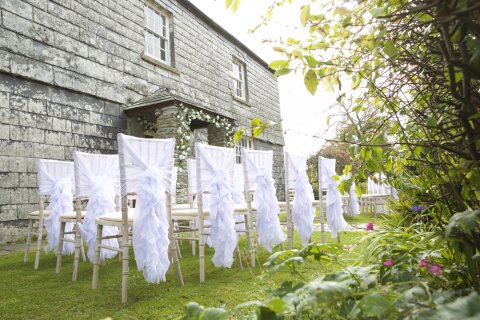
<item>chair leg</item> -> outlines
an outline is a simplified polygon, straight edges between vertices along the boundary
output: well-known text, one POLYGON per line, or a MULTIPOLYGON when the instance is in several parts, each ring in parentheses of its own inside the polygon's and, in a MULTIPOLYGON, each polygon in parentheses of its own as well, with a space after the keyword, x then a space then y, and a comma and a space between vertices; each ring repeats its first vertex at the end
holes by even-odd
POLYGON ((175 240, 176 244, 175 243, 175 247, 177 254, 178 259, 181 259, 182 257, 181 253, 180 246, 181 241, 177 240, 175 240))
POLYGON ((128 226, 123 226, 122 229, 122 303, 126 303, 127 301, 127 288, 128 284, 129 266, 129 254, 128 249, 129 251, 128 230, 128 226))
POLYGON ((205 244, 204 227, 204 223, 203 218, 200 218, 199 227, 199 254, 200 274, 200 283, 206 282, 205 281, 205 265, 204 258, 205 244))
POLYGON ((38 269, 41 251, 42 242, 43 232, 44 222, 44 218, 41 216, 39 220, 38 227, 37 245, 36 252, 34 267, 34 271, 38 269))
POLYGON ((237 246, 235 249, 237 257, 238 262, 238 266, 239 270, 243 270, 243 268, 241 256, 240 251, 238 245, 237 246))
POLYGON ((63 252, 64 238, 65 234, 66 222, 61 222, 60 231, 59 241, 57 249, 57 258, 56 269, 56 273, 59 273, 61 269, 61 265, 63 252))
POLYGON ((86 262, 87 258, 86 257, 85 250, 83 245, 83 241, 81 237, 80 238, 80 251, 82 258, 83 262, 86 262))
MULTIPOLYGON (((175 240, 170 242, 169 251, 170 249, 170 255, 172 258, 172 262, 175 267, 176 274, 177 278, 177 281, 180 286, 184 286, 184 282, 179 261, 178 252, 179 251, 177 247, 179 242, 175 240)), ((170 236, 172 237, 174 233, 170 232, 170 236)))
MULTIPOLYGON (((193 240, 191 242, 192 251, 192 255, 195 256, 196 254, 196 242, 197 241, 193 240)), ((190 221, 189 224, 191 229, 193 229, 195 228, 195 224, 194 221, 190 221)), ((195 238, 195 231, 192 231, 190 234, 191 238, 195 238)))
POLYGON ((103 228, 103 225, 98 224, 100 225, 97 225, 97 230, 95 248, 94 264, 93 268, 92 285, 92 289, 96 289, 97 288, 100 259, 100 247, 103 228))
POLYGON ((255 267, 255 255, 254 251, 253 234, 253 224, 251 220, 251 214, 247 215, 244 215, 245 231, 247 242, 247 247, 250 254, 250 261, 251 267, 255 267))
POLYGON ((28 227, 27 232, 27 240, 25 248, 24 261, 25 264, 28 260, 29 250, 31 243, 31 233, 33 225, 33 219, 29 219, 28 227))
POLYGON ((325 216, 323 210, 320 214, 321 233, 322 242, 323 244, 326 243, 325 228, 325 216))
POLYGON ((74 262, 72 276, 72 281, 76 281, 77 279, 78 270, 80 255, 81 247, 83 247, 82 240, 80 236, 79 228, 77 222, 74 226, 75 241, 74 262))

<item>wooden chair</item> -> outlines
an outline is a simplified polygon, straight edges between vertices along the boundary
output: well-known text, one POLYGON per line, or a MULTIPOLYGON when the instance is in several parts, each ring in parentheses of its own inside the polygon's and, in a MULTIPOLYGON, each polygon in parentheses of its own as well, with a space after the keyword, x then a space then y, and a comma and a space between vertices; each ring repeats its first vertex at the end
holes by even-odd
POLYGON ((129 269, 129 228, 133 227, 132 240, 138 270, 143 271, 144 277, 148 282, 157 283, 165 280, 165 274, 170 266, 169 255, 172 259, 172 263, 175 267, 179 284, 183 287, 183 279, 177 255, 176 242, 173 236, 171 185, 175 139, 152 139, 140 138, 119 134, 118 141, 121 190, 121 214, 99 216, 96 220, 97 226, 97 232, 92 283, 92 289, 96 289, 98 282, 98 278, 101 248, 120 251, 122 260, 122 302, 126 303, 129 269), (102 236, 104 226, 113 226, 121 228, 121 234, 114 237, 121 237, 120 248, 113 248, 102 244, 102 239, 109 239, 114 236, 102 236), (136 194, 135 213, 128 209, 128 194, 136 194), (153 242, 155 246, 149 246, 153 242))
MULTIPOLYGON (((37 176, 39 188, 39 210, 29 213, 29 224, 26 247, 25 248, 24 262, 28 262, 28 255, 31 242, 32 229, 34 220, 38 220, 37 246, 34 266, 34 270, 38 269, 42 244, 43 234, 43 229, 47 229, 47 243, 46 251, 54 250, 56 252, 58 249, 58 245, 60 229, 60 216, 64 214, 75 217, 73 210, 73 183, 74 179, 73 168, 73 162, 59 161, 55 160, 39 159, 37 162, 37 176), (50 201, 48 208, 52 210, 46 210, 45 206, 46 199, 50 201)), ((73 253, 74 248, 73 245, 68 245, 68 253, 73 253)), ((85 261, 85 256, 83 251, 81 251, 82 255, 85 261)), ((68 231, 71 235, 73 231, 68 231)))
MULTIPOLYGON (((330 159, 322 157, 318 157, 318 171, 319 191, 320 203, 323 203, 323 190, 326 190, 325 207, 320 206, 320 216, 326 216, 329 229, 333 236, 337 236, 337 241, 340 242, 340 238, 338 232, 344 229, 348 224, 343 217, 343 203, 342 196, 338 188, 338 182, 333 179, 336 174, 335 169, 336 159, 330 159), (323 214, 323 208, 325 208, 325 214, 323 214)), ((324 228, 322 225, 322 240, 324 243, 324 228)))
MULTIPOLYGON (((273 246, 279 245, 282 247, 286 237, 282 230, 279 218, 280 209, 276 195, 276 191, 272 174, 273 164, 273 151, 269 151, 251 150, 242 148, 242 161, 244 173, 244 192, 246 196, 247 212, 245 219, 248 232, 247 236, 253 239, 253 228, 256 231, 258 243, 271 253, 273 246)), ((252 239, 247 242, 253 244, 251 248, 250 247, 252 267, 255 267, 255 241, 252 239)))
MULTIPOLYGON (((313 228, 313 223, 315 215, 315 208, 318 204, 314 197, 312 187, 308 181, 306 170, 306 165, 307 157, 305 156, 292 154, 288 152, 284 152, 285 178, 285 191, 286 203, 285 207, 287 218, 288 247, 292 249, 294 229, 302 228, 299 232, 303 244, 309 242, 313 228)), ((324 232, 323 223, 321 219, 322 229, 322 233, 324 232)))
MULTIPOLYGON (((120 184, 118 155, 94 154, 76 151, 73 153, 74 162, 76 205, 76 217, 64 215, 60 217, 61 223, 59 248, 57 256, 57 265, 56 272, 60 273, 62 258, 62 251, 63 241, 70 241, 63 238, 65 226, 67 222, 74 222, 75 240, 74 238, 75 248, 74 262, 72 276, 72 281, 76 281, 78 272, 79 256, 80 252, 83 248, 82 238, 86 242, 88 259, 93 263, 94 259, 96 235, 96 225, 95 220, 98 216, 108 214, 115 214, 116 205, 115 200, 118 196, 120 184), (82 201, 87 202, 86 209, 86 215, 82 213, 82 201)), ((102 249, 101 260, 111 258, 117 255, 117 251, 102 249)), ((105 236, 117 235, 119 230, 115 227, 106 227, 103 231, 105 236)), ((108 246, 119 248, 117 239, 113 238, 102 242, 108 246)))
POLYGON ((205 253, 206 235, 212 236, 215 254, 212 260, 216 266, 221 266, 230 267, 233 260, 229 255, 236 251, 239 268, 242 268, 242 264, 240 254, 238 247, 238 239, 236 234, 234 217, 233 217, 235 209, 232 192, 233 184, 233 175, 235 160, 235 149, 229 148, 211 146, 197 143, 195 146, 195 152, 196 158, 195 162, 196 168, 195 174, 196 190, 195 197, 196 207, 188 209, 183 209, 173 210, 173 220, 196 220, 195 236, 187 240, 199 241, 199 252, 200 282, 205 282, 205 253), (214 233, 218 231, 218 227, 215 223, 217 217, 225 223, 224 227, 229 230, 229 234, 222 234, 223 240, 227 244, 227 248, 219 248, 215 240, 221 235, 214 233), (203 203, 205 194, 209 197, 209 206, 205 208, 203 203), (210 232, 205 232, 205 221, 210 219, 210 232))

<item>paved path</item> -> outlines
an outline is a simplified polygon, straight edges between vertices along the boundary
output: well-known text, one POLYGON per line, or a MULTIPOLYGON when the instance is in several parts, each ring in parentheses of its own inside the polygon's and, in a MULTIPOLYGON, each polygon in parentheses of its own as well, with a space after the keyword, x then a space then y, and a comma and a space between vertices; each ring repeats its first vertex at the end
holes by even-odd
POLYGON ((23 251, 25 248, 25 243, 15 243, 13 244, 4 244, 0 245, 0 256, 3 255, 18 251, 23 251))

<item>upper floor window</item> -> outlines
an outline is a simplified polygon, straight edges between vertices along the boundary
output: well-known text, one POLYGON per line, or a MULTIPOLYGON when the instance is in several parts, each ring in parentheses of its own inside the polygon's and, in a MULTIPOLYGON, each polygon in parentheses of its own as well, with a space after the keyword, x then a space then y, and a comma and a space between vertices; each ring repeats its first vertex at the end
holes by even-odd
POLYGON ((145 20, 145 54, 150 56, 167 64, 170 64, 171 60, 170 53, 170 43, 169 38, 170 32, 169 28, 170 22, 169 16, 164 12, 155 9, 151 6, 144 4, 145 20))
POLYGON ((252 150, 254 149, 253 140, 252 138, 244 137, 240 139, 235 146, 236 152, 236 163, 241 163, 242 161, 241 149, 243 148, 252 150))
POLYGON ((247 100, 246 76, 246 72, 245 65, 242 61, 239 60, 234 58, 232 63, 233 67, 233 77, 234 81, 233 85, 234 91, 234 95, 244 100, 247 100))

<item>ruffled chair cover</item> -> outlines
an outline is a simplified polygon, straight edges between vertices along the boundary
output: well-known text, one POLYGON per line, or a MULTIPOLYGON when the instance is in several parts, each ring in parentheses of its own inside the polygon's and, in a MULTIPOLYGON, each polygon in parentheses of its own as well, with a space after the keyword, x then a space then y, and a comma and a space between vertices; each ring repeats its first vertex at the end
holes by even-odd
POLYGON ((339 232, 345 229, 348 225, 343 216, 342 201, 341 195, 338 189, 339 182, 335 181, 332 177, 336 175, 335 170, 335 159, 327 159, 319 156, 319 166, 321 166, 322 174, 322 178, 325 177, 327 182, 326 183, 327 190, 326 201, 326 206, 327 224, 332 235, 332 237, 336 237, 339 232))
MULTIPOLYGON (((88 197, 88 203, 86 209, 86 215, 82 223, 78 225, 82 238, 86 241, 88 258, 93 264, 94 260, 97 226, 95 221, 100 215, 115 213, 115 196, 119 194, 120 186, 119 168, 118 155, 91 154, 77 151, 75 151, 73 156, 74 160, 76 191, 77 196, 88 197)), ((117 251, 101 248, 100 255, 101 261, 117 256, 117 251)), ((109 226, 105 226, 102 232, 102 236, 112 236, 118 234, 118 228, 109 226)), ((118 248, 119 246, 117 239, 103 239, 102 244, 113 247, 118 248)))
POLYGON ((166 209, 166 192, 171 190, 171 179, 173 164, 173 158, 175 143, 175 139, 142 139, 120 134, 118 135, 121 181, 121 193, 124 197, 130 192, 137 192, 137 198, 136 207, 133 224, 133 246, 137 268, 144 273, 145 281, 152 283, 158 283, 165 280, 165 275, 168 270, 170 263, 168 255, 169 242, 169 224, 166 209))
POLYGON ((302 243, 304 245, 308 244, 313 230, 313 222, 315 214, 315 209, 313 206, 314 198, 313 189, 308 180, 306 169, 307 157, 305 156, 296 155, 285 153, 288 163, 288 168, 289 186, 293 185, 295 193, 292 208, 292 215, 293 221, 298 230, 299 235, 302 243))
MULTIPOLYGON (((355 186, 356 186, 355 182, 352 182, 349 192, 349 200, 351 212, 352 215, 356 215, 360 214, 360 209, 358 201, 358 197, 355 191, 355 186)), ((351 174, 347 174, 349 175, 342 175, 342 180, 346 180, 351 178, 351 174)), ((331 159, 334 160, 336 159, 331 159)))
MULTIPOLYGON (((39 187, 39 194, 43 196, 50 195, 50 203, 47 209, 51 213, 45 219, 45 226, 47 233, 47 244, 45 248, 45 252, 53 251, 57 255, 60 232, 60 215, 73 212, 73 192, 74 171, 73 162, 69 162, 50 160, 39 159, 37 163, 37 167, 39 187)), ((74 242, 64 242, 64 245, 62 254, 72 254, 74 251, 74 242)), ((68 222, 64 231, 69 232, 73 231, 73 224, 68 222)), ((72 240, 75 239, 72 234, 64 236, 72 240)))
POLYGON ((176 203, 176 191, 177 181, 178 171, 178 167, 174 166, 172 170, 172 174, 171 181, 170 190, 172 198, 172 203, 176 203))
POLYGON ((274 180, 272 176, 273 156, 273 151, 261 151, 242 149, 242 158, 245 162, 246 169, 247 173, 248 191, 254 191, 254 199, 256 204, 257 216, 256 226, 258 238, 258 243, 262 246, 270 253, 273 247, 282 243, 286 240, 286 235, 282 230, 279 218, 280 209, 276 195, 276 190, 274 184, 274 180))
POLYGON ((235 149, 218 147, 196 143, 196 147, 197 175, 197 190, 202 193, 209 192, 210 196, 209 204, 211 229, 210 236, 213 247, 215 251, 212 261, 215 266, 231 267, 233 260, 233 253, 237 245, 238 240, 235 228, 235 222, 233 216, 234 211, 233 196, 233 175, 235 160, 235 149))

